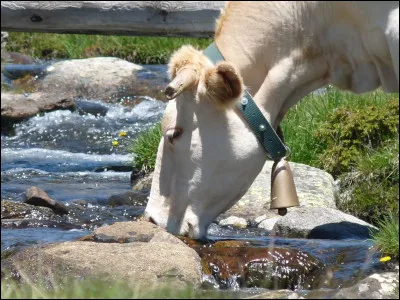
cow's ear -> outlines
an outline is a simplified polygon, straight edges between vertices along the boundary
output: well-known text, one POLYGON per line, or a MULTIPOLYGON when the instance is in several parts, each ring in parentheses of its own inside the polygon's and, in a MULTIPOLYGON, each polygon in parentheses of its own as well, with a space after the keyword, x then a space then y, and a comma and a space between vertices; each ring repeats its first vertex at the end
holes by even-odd
POLYGON ((213 68, 207 70, 204 79, 206 96, 215 103, 218 107, 222 108, 226 108, 230 106, 235 103, 237 99, 241 98, 244 90, 243 81, 239 73, 233 65, 227 62, 220 62, 213 68))

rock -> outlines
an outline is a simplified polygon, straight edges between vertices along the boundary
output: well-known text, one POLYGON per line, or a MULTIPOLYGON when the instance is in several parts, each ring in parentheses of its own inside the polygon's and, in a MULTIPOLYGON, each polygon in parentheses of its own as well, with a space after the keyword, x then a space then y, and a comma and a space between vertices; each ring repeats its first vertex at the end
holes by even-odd
POLYGON ((52 209, 45 207, 36 206, 24 203, 5 200, 1 200, 1 228, 17 229, 31 227, 40 227, 55 228, 53 227, 61 228, 69 230, 70 229, 80 228, 81 226, 76 224, 72 224, 65 221, 60 215, 56 215, 52 209))
POLYGON ((25 198, 25 203, 34 205, 39 206, 49 207, 50 208, 57 214, 63 215, 64 214, 68 214, 68 210, 66 206, 63 204, 56 202, 54 199, 50 198, 46 192, 36 187, 31 187, 26 191, 25 198))
POLYGON ((80 241, 92 241, 103 242, 126 243, 139 241, 142 242, 149 242, 153 238, 156 233, 162 232, 166 232, 164 229, 152 223, 145 221, 132 221, 130 222, 118 222, 113 224, 113 225, 101 227, 97 229, 89 235, 84 237, 80 238, 80 241))
POLYGON ((108 205, 113 207, 118 206, 124 205, 137 206, 146 206, 148 201, 149 192, 131 191, 129 191, 118 195, 114 195, 109 198, 107 202, 108 202, 108 205))
POLYGON ((75 109, 75 103, 72 98, 64 97, 57 94, 50 94, 38 92, 30 94, 26 96, 21 94, 1 93, 1 113, 2 125, 18 122, 31 117, 40 112, 46 112, 61 109, 75 109))
MULTIPOLYGON (((185 288, 188 284, 198 288, 201 283, 201 268, 200 259, 196 252, 178 240, 172 243, 169 241, 175 237, 167 238, 158 237, 151 242, 107 243, 84 241, 66 242, 27 249, 20 252, 8 258, 10 269, 20 275, 23 281, 35 283, 45 281, 53 285, 62 285, 65 277, 70 279, 87 277, 100 278, 104 280, 122 280, 128 283, 134 288, 138 288, 138 285, 149 286, 157 285, 157 287, 165 285, 172 289, 185 288)), ((153 224, 143 222, 133 225, 134 222, 123 222, 114 224, 112 229, 100 228, 98 232, 104 232, 112 234, 116 234, 126 227, 122 234, 127 235, 132 229, 144 235, 152 235, 151 230, 156 231, 153 224)), ((159 227, 158 233, 164 230, 159 227)), ((163 234, 169 234, 164 231, 163 234)))
POLYGON ((97 116, 105 116, 109 110, 108 107, 97 102, 79 99, 80 100, 76 100, 76 104, 77 110, 79 113, 83 115, 90 114, 97 116))
POLYGON ((292 211, 278 220, 273 229, 272 233, 278 236, 297 238, 328 239, 333 239, 358 238, 365 239, 370 238, 369 230, 378 230, 374 226, 355 217, 332 208, 314 207, 302 207, 292 211))
POLYGON ((153 172, 152 172, 148 174, 141 172, 133 171, 131 175, 131 182, 132 190, 137 191, 146 191, 144 190, 150 191, 152 182, 153 174, 153 172))
POLYGON ((222 226, 233 226, 239 228, 247 228, 247 222, 244 218, 234 217, 236 216, 231 216, 227 218, 220 221, 219 220, 219 225, 222 226))
MULTIPOLYGON (((297 192, 300 204, 300 207, 321 207, 336 208, 335 199, 335 190, 333 177, 326 172, 319 169, 302 164, 290 162, 290 166, 292 171, 297 192)), ((266 161, 262 170, 246 193, 234 206, 224 213, 219 216, 220 220, 231 216, 235 216, 245 218, 250 223, 255 223, 256 218, 265 214, 266 218, 278 217, 276 210, 269 210, 270 203, 271 173, 273 161, 266 161)), ((299 207, 291 207, 288 211, 296 210, 299 207)))
POLYGON ((161 231, 159 232, 154 233, 154 235, 150 240, 149 242, 152 243, 164 242, 174 244, 179 244, 186 245, 185 243, 178 238, 166 232, 161 231))
POLYGON ((398 295, 395 294, 396 288, 398 294, 399 278, 399 271, 396 272, 388 272, 379 274, 375 274, 371 275, 364 279, 360 281, 355 285, 351 287, 342 289, 331 298, 336 299, 398 299, 398 295))
POLYGON ((268 231, 272 231, 276 223, 281 217, 281 216, 277 217, 276 217, 265 219, 259 223, 257 227, 260 228, 262 228, 268 231))
POLYGON ((130 86, 135 81, 136 75, 136 71, 142 69, 142 67, 129 62, 122 59, 110 57, 93 57, 95 58, 67 60, 55 63, 48 68, 48 74, 39 85, 40 90, 52 91, 76 97, 93 99, 97 98, 102 99, 110 99, 126 86, 130 86))
POLYGON ((2 54, 3 52, 3 48, 6 46, 9 36, 8 32, 2 31, 1 32, 1 42, 2 54))

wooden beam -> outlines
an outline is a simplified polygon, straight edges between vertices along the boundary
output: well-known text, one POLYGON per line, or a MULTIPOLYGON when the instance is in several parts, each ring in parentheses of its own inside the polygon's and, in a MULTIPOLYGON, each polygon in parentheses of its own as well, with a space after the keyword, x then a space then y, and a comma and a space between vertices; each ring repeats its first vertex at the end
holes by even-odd
POLYGON ((70 33, 116 35, 159 36, 204 37, 213 37, 215 28, 215 21, 224 5, 224 1, 199 1, 195 2, 189 1, 1 1, 1 31, 8 31, 70 33))

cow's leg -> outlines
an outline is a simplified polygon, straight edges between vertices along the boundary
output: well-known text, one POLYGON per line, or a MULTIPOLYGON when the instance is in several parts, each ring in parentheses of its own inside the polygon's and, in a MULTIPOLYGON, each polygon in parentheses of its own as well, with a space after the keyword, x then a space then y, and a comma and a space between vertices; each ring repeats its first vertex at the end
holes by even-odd
POLYGON ((399 83, 399 8, 397 8, 390 12, 386 29, 385 34, 389 48, 394 67, 396 73, 398 85, 399 83))

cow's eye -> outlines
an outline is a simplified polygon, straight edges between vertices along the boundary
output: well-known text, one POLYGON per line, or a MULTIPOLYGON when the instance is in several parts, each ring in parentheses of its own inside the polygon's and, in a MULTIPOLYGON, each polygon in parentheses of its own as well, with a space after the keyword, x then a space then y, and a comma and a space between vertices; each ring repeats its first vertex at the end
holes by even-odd
POLYGON ((169 142, 172 144, 174 140, 180 137, 183 131, 181 128, 171 128, 166 131, 166 136, 169 142))

